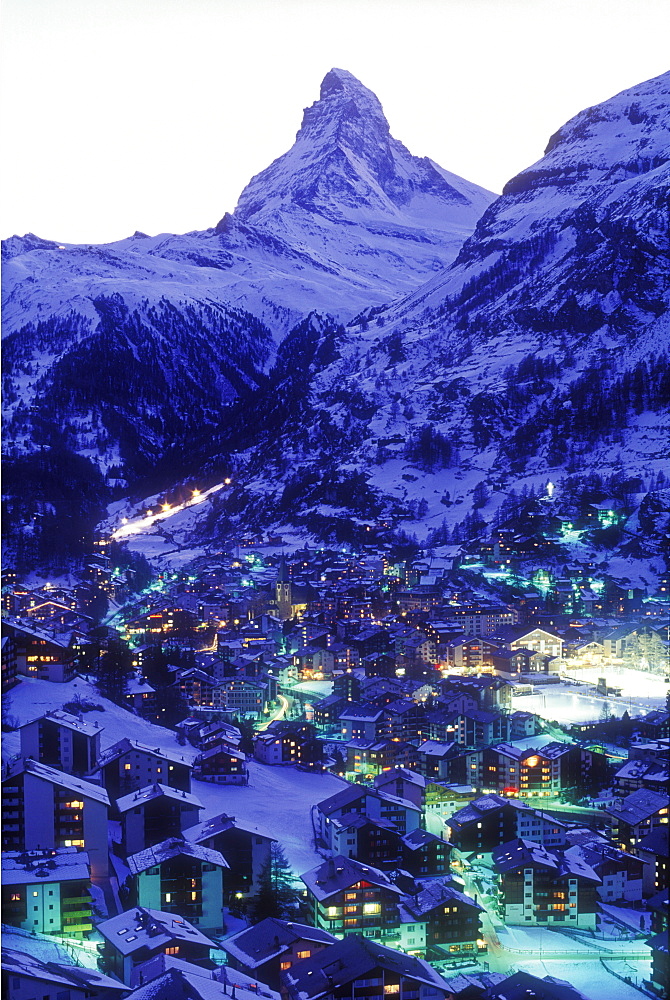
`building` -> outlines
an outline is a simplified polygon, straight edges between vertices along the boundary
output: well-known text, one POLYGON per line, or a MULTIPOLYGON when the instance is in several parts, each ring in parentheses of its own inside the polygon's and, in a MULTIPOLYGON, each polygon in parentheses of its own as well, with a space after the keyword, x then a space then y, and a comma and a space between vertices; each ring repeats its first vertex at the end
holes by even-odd
POLYGON ((30 758, 74 775, 84 776, 92 774, 96 770, 100 753, 100 734, 102 730, 98 723, 90 724, 67 712, 58 710, 47 713, 40 718, 20 727, 21 757, 30 758))
POLYGON ((221 784, 248 784, 248 770, 245 756, 241 751, 219 744, 199 754, 194 763, 193 775, 196 779, 221 784))
POLYGON ((199 799, 192 794, 156 782, 126 795, 116 800, 116 809, 121 819, 123 851, 129 856, 151 847, 167 838, 180 836, 186 828, 197 824, 203 806, 199 799))
POLYGON ((548 814, 531 808, 524 803, 505 798, 494 793, 471 800, 468 805, 454 813, 446 822, 449 840, 461 857, 490 860, 493 852, 501 844, 516 838, 529 838, 547 847, 558 847, 566 843, 566 824, 548 814))
POLYGON ((222 932, 223 923, 224 871, 230 866, 220 852, 177 838, 171 838, 128 857, 127 864, 135 884, 131 896, 131 904, 151 909, 159 909, 182 916, 205 931, 222 932))
POLYGON ((505 923, 529 926, 560 924, 573 927, 594 929, 596 925, 597 895, 596 890, 601 881, 596 872, 578 856, 558 851, 550 851, 531 841, 519 839, 501 845, 492 851, 495 871, 500 875, 500 913, 505 923))
POLYGON ((93 929, 91 909, 90 880, 90 864, 88 854, 79 848, 71 847, 58 849, 17 852, 5 851, 2 857, 2 922, 31 932, 60 934, 66 937, 83 937, 93 929))
POLYGON ((611 818, 613 826, 612 833, 613 839, 622 850, 629 850, 635 847, 643 837, 658 828, 668 825, 668 809, 670 802, 667 794, 661 794, 645 789, 638 789, 606 810, 611 818))
POLYGON ((199 965, 209 961, 210 949, 217 947, 214 943, 186 920, 168 912, 140 907, 133 910, 123 912, 98 924, 97 929, 103 938, 102 961, 105 970, 129 986, 134 968, 157 954, 173 955, 199 965))
POLYGON ((475 900, 461 892, 447 881, 439 878, 416 883, 416 892, 404 895, 400 908, 401 926, 400 947, 410 954, 418 954, 422 957, 435 958, 471 956, 475 959, 479 951, 485 948, 480 932, 480 914, 483 909, 475 900))
POLYGON ((33 955, 2 947, 2 995, 5 1000, 25 1000, 32 997, 38 997, 42 1000, 84 1000, 122 1000, 128 993, 127 986, 95 969, 79 966, 43 961, 33 955))
POLYGON ((442 1000, 451 995, 445 980, 424 960, 381 945, 360 934, 350 934, 345 938, 283 973, 282 979, 285 994, 289 1000, 384 1000, 390 996, 396 996, 401 1000, 442 1000))
MULTIPOLYGON (((590 831, 590 840, 588 834, 563 852, 565 857, 576 857, 591 867, 601 880, 596 889, 601 902, 608 903, 628 902, 639 903, 643 897, 643 869, 648 866, 638 857, 628 852, 621 851, 606 840, 590 831)), ((574 839, 569 831, 568 840, 574 839)))
POLYGON ((6 617, 3 621, 3 634, 12 636, 15 652, 17 674, 58 683, 67 682, 74 677, 76 670, 76 647, 77 635, 73 632, 55 632, 34 623, 6 617))
POLYGON ((106 876, 108 872, 108 815, 110 803, 106 790, 92 783, 31 759, 17 761, 9 767, 3 786, 3 802, 2 809, 4 846, 10 850, 25 851, 48 848, 83 847, 89 856, 93 879, 106 876))
POLYGON ((381 870, 340 855, 326 861, 300 876, 307 888, 308 899, 313 909, 313 924, 334 934, 344 934, 359 930, 367 937, 381 939, 398 936, 399 916, 398 906, 402 892, 381 870))
POLYGON ((99 757, 99 766, 102 782, 112 799, 117 799, 131 792, 156 782, 190 793, 192 765, 180 754, 162 746, 150 747, 135 740, 124 738, 106 749, 99 757))
POLYGON ((228 963, 233 969, 242 971, 274 989, 280 989, 280 974, 292 968, 300 962, 312 957, 337 941, 333 935, 322 929, 305 924, 272 918, 267 918, 223 940, 222 947, 228 957, 228 963))
POLYGON ((229 866, 225 879, 225 899, 228 904, 232 899, 253 896, 258 889, 261 872, 270 859, 271 845, 276 838, 254 826, 242 822, 231 816, 224 813, 184 830, 184 838, 191 843, 205 846, 219 852, 226 860, 229 866))

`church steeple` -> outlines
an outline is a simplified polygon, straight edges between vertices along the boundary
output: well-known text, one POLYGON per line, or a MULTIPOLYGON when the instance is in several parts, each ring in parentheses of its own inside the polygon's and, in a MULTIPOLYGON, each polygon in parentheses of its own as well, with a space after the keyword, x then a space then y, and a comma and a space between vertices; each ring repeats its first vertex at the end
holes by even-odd
POLYGON ((292 604, 292 585, 286 562, 284 555, 281 555, 278 576, 275 585, 275 595, 280 615, 283 619, 290 617, 292 604))

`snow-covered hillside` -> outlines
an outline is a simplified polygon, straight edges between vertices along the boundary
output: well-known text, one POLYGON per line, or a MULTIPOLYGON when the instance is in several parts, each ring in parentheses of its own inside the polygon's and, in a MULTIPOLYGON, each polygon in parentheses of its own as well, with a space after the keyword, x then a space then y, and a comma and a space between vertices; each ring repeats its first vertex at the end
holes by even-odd
POLYGON ((379 305, 413 289, 452 260, 494 196, 425 159, 414 158, 391 134, 378 99, 348 72, 333 69, 324 79, 319 100, 307 109, 293 148, 252 180, 242 194, 237 209, 209 231, 151 237, 141 233, 105 246, 67 246, 33 236, 13 237, 3 244, 3 322, 5 365, 5 449, 15 457, 57 445, 86 458, 109 479, 137 480, 170 449, 183 447, 191 437, 225 422, 229 402, 257 388, 272 364, 277 344, 289 327, 316 308, 347 321, 369 305, 379 305))
POLYGON ((478 483, 499 494, 519 480, 536 487, 566 475, 642 477, 638 490, 667 464, 669 428, 670 261, 668 194, 670 175, 670 74, 665 74, 579 114, 551 138, 545 157, 509 182, 503 195, 487 210, 452 265, 414 293, 383 310, 372 310, 333 338, 335 356, 317 368, 310 367, 309 413, 302 409, 292 436, 283 427, 282 452, 289 455, 294 492, 309 508, 317 497, 309 482, 316 471, 345 470, 351 482, 363 473, 368 490, 352 489, 352 508, 362 515, 380 514, 424 508, 421 521, 432 525, 447 512, 451 521, 463 519, 478 483))

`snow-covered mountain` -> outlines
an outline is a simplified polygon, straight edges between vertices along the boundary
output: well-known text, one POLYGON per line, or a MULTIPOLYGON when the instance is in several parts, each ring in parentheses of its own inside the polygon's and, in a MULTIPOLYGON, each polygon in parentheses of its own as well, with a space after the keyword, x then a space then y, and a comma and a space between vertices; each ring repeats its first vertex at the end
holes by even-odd
POLYGON ((199 428, 214 428, 221 419, 222 407, 261 381, 287 328, 316 307, 344 319, 416 287, 453 258, 494 196, 424 159, 415 158, 391 134, 378 99, 349 73, 334 69, 324 79, 319 100, 307 110, 293 148, 251 181, 241 195, 236 211, 207 232, 151 237, 141 234, 105 246, 65 246, 32 236, 13 237, 3 245, 3 327, 5 339, 5 445, 14 455, 34 451, 63 437, 68 448, 91 459, 103 472, 132 478, 169 446, 183 443, 199 428))
POLYGON ((558 480, 605 481, 622 494, 641 496, 668 462, 670 252, 670 74, 648 81, 579 114, 553 135, 543 158, 510 181, 498 200, 409 153, 391 136, 376 98, 348 74, 336 69, 325 77, 319 101, 307 110, 294 147, 248 184, 234 213, 212 230, 180 237, 135 237, 109 248, 60 248, 29 237, 9 241, 6 273, 10 368, 8 444, 20 452, 51 443, 64 426, 70 453, 86 454, 98 467, 136 479, 167 450, 178 472, 223 477, 235 466, 233 487, 217 494, 200 529, 204 538, 247 525, 294 522, 321 536, 393 523, 434 539, 458 523, 461 537, 493 517, 509 490, 558 480), (481 219, 456 254, 454 242, 483 208, 481 219), (302 319, 278 342, 271 335, 299 315, 302 319))
POLYGON ((490 515, 513 483, 541 486, 550 478, 600 476, 631 480, 639 492, 668 461, 670 382, 668 351, 670 344, 670 74, 664 74, 577 115, 551 138, 544 157, 508 183, 502 196, 489 207, 452 265, 417 290, 384 309, 371 309, 345 330, 323 333, 323 320, 315 320, 311 340, 330 345, 319 364, 308 354, 309 406, 297 407, 292 434, 282 421, 282 453, 287 475, 271 495, 261 471, 272 446, 250 451, 248 506, 287 513, 291 505, 313 519, 326 504, 331 520, 354 511, 363 517, 404 516, 421 531, 462 520, 472 509, 474 490, 479 486, 477 508, 490 515), (334 487, 346 479, 352 484, 349 502, 340 502, 348 490, 334 487))
POLYGON ((95 319, 91 300, 114 289, 133 310, 145 300, 231 305, 253 313, 271 328, 277 338, 314 308, 350 320, 361 308, 385 303, 423 283, 427 277, 452 261, 495 195, 446 171, 429 159, 413 157, 390 133, 379 99, 348 72, 334 69, 324 77, 319 100, 306 110, 293 147, 247 184, 234 211, 206 232, 150 237, 141 233, 105 246, 63 246, 30 235, 7 240, 3 250, 6 262, 4 320, 7 330, 15 331, 28 322, 68 313, 72 309, 95 319))

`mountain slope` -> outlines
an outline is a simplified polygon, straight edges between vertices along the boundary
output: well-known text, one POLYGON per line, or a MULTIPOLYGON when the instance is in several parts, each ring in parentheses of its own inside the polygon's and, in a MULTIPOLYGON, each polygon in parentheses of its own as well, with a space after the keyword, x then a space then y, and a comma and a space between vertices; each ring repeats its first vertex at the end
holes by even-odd
MULTIPOLYGON (((537 486, 557 477, 598 475, 639 481, 638 491, 668 464, 670 381, 670 260, 668 191, 670 187, 670 75, 666 73, 579 114, 552 137, 544 158, 509 182, 502 196, 486 211, 452 265, 421 288, 385 309, 370 310, 337 339, 337 358, 310 372, 309 413, 302 411, 291 432, 282 430, 293 493, 309 516, 320 499, 310 484, 315 474, 346 470, 353 482, 364 476, 367 490, 352 489, 350 503, 340 510, 370 516, 369 494, 375 494, 377 511, 420 520, 414 527, 423 534, 446 517, 451 525, 472 511, 474 491, 480 484, 479 499, 497 490, 484 509, 492 516, 505 491, 518 481, 537 486)), ((250 452, 250 477, 261 472, 265 451, 250 452)), ((273 497, 259 487, 268 511, 282 495, 283 482, 273 497)))
POLYGON ((383 302, 416 285, 454 256, 493 196, 424 159, 417 159, 392 137, 378 99, 347 72, 333 69, 323 81, 320 99, 307 110, 293 148, 250 182, 233 213, 207 232, 151 237, 140 234, 107 246, 63 246, 31 235, 12 238, 3 245, 3 330, 5 338, 6 447, 19 454, 43 447, 66 425, 69 448, 86 455, 104 471, 115 465, 132 478, 137 467, 177 441, 186 442, 197 425, 212 426, 233 397, 257 384, 270 366, 276 349, 263 324, 280 340, 287 327, 317 306, 350 319, 363 307, 383 302))

